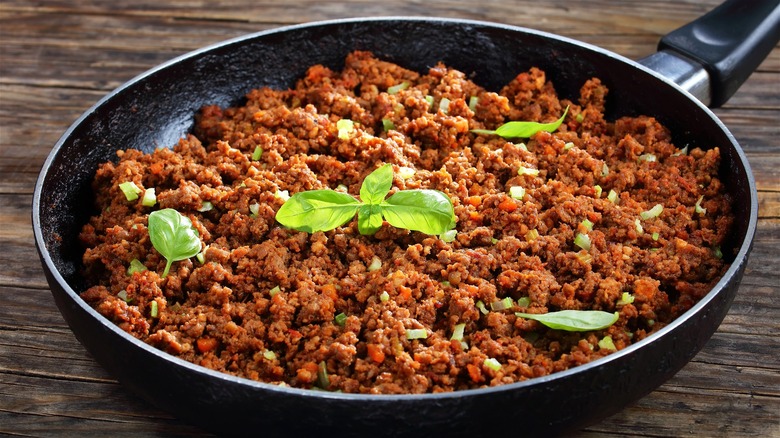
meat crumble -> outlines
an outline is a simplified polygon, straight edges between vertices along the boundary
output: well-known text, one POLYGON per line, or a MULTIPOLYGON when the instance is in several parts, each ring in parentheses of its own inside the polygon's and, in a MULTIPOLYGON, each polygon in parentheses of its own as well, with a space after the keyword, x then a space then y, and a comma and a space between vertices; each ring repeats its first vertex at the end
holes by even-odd
POLYGON ((543 71, 531 67, 496 92, 482 88, 464 73, 440 64, 422 74, 382 60, 367 52, 352 52, 340 72, 315 64, 290 90, 256 89, 247 94, 245 104, 229 108, 206 106, 196 116, 195 130, 169 149, 117 151, 118 160, 100 165, 93 182, 97 213, 81 230, 84 272, 91 286, 80 296, 124 331, 166 352, 205 367, 254 380, 295 387, 377 394, 444 392, 505 384, 547 375, 593 361, 642 340, 682 314, 707 293, 728 267, 719 250, 732 224, 731 201, 718 177, 719 149, 681 149, 672 144, 672 134, 654 118, 645 116, 604 120, 607 89, 596 77, 583 84, 577 102, 559 97, 543 71), (327 232, 306 233, 285 228, 274 219, 289 194, 328 188, 358 196, 363 178, 387 162, 394 168, 393 190, 436 189, 451 197, 456 218, 455 237, 434 236, 384 225, 373 236, 359 234, 356 219, 327 232), (147 228, 149 212, 170 207, 190 219, 202 242, 202 254, 173 263, 169 275, 161 276, 167 261, 152 245, 147 228), (516 312, 539 314, 563 310, 599 310, 618 313, 619 319, 606 329, 577 332, 549 328, 516 312), (494 129, 508 121, 554 122, 569 108, 563 123, 555 132, 540 132, 527 139, 508 139, 471 130, 494 129), (128 182, 156 192, 154 205, 126 198, 118 184, 128 182), (343 118, 355 123, 350 135, 340 135, 336 125, 343 118), (408 336, 409 330, 421 330, 424 336, 408 336))

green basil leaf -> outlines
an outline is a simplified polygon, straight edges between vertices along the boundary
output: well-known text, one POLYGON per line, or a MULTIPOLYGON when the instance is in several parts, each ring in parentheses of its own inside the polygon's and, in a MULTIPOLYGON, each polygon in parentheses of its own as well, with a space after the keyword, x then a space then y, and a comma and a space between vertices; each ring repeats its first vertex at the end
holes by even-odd
POLYGON ((493 134, 498 135, 504 138, 529 138, 541 131, 552 132, 558 129, 563 122, 570 108, 567 106, 562 116, 554 122, 548 123, 543 123, 524 121, 510 121, 498 127, 495 131, 478 129, 472 131, 473 133, 480 134, 489 135, 493 134))
POLYGON ((516 312, 516 316, 537 321, 550 328, 555 329, 569 331, 587 331, 600 330, 608 327, 615 323, 619 316, 618 312, 611 313, 602 311, 590 310, 561 310, 563 311, 551 312, 544 314, 533 314, 516 312))
POLYGON ((455 223, 453 206, 451 201, 447 195, 439 191, 433 190, 405 190, 397 192, 381 204, 383 217, 394 227, 418 231, 432 235, 439 235, 454 227, 455 223))
POLYGON ((197 255, 201 250, 202 245, 197 231, 192 225, 191 220, 173 209, 168 208, 150 213, 148 220, 148 232, 152 244, 157 251, 166 258, 167 263, 162 276, 166 277, 173 262, 187 259, 197 255))
POLYGON ((288 228, 311 233, 319 231, 329 231, 348 222, 356 213, 360 202, 348 194, 327 189, 309 191, 296 193, 287 200, 277 212, 275 217, 277 221, 288 228))
POLYGON ((392 187, 393 175, 393 169, 391 164, 385 164, 368 175, 364 180, 360 189, 360 197, 363 203, 370 204, 378 204, 382 202, 392 187))
POLYGON ((373 235, 381 228, 383 221, 380 206, 375 204, 370 205, 368 204, 362 204, 358 211, 358 229, 361 234, 366 235, 373 235))

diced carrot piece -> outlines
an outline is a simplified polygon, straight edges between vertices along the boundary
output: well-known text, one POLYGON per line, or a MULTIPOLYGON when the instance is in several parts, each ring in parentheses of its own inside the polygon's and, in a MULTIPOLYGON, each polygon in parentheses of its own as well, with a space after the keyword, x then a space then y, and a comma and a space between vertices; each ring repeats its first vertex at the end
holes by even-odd
POLYGON ((500 202, 498 206, 502 211, 509 212, 515 211, 518 207, 516 203, 513 199, 507 198, 500 202))
POLYGON ((196 342, 197 348, 201 353, 205 353, 216 350, 218 343, 217 339, 208 337, 202 337, 198 338, 196 342))
POLYGON ((381 346, 374 344, 368 344, 367 349, 368 355, 370 359, 377 363, 382 363, 385 359, 385 354, 381 346))
POLYGON ((480 205, 481 203, 481 197, 479 196, 471 196, 465 199, 466 203, 472 206, 476 207, 480 205))

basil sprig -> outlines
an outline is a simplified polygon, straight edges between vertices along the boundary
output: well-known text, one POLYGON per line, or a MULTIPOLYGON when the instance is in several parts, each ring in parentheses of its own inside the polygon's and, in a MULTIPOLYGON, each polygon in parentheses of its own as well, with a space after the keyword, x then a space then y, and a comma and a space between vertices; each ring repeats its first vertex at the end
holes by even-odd
POLYGON ((477 134, 490 135, 497 135, 504 138, 528 138, 541 131, 552 132, 558 129, 564 120, 570 108, 567 106, 562 116, 554 122, 546 123, 542 123, 526 121, 512 121, 505 123, 494 130, 475 129, 470 131, 477 134))
POLYGON ((517 312, 516 316, 537 321, 546 326, 553 329, 578 332, 585 331, 601 330, 609 327, 617 321, 619 316, 618 312, 611 313, 597 310, 561 310, 563 311, 550 312, 543 314, 533 314, 517 312))
POLYGON ((360 189, 360 201, 350 195, 328 189, 300 192, 293 195, 284 203, 275 216, 277 221, 288 228, 311 233, 331 230, 348 222, 358 213, 358 231, 364 235, 371 235, 380 229, 384 220, 394 227, 417 231, 432 235, 438 235, 454 227, 454 212, 452 202, 446 194, 436 190, 402 190, 385 199, 392 186, 393 174, 392 165, 386 164, 368 175, 364 180, 360 189))
POLYGON ((173 262, 187 259, 197 255, 201 250, 201 243, 198 232, 192 225, 191 220, 173 209, 167 208, 150 213, 148 219, 148 230, 151 243, 158 252, 165 257, 167 262, 162 276, 166 277, 173 262))

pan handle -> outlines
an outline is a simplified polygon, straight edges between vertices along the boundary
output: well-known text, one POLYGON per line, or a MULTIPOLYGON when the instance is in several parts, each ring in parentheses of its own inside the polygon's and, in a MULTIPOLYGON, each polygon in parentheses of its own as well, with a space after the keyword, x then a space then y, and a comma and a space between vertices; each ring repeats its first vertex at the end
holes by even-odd
POLYGON ((766 57, 780 40, 780 0, 728 0, 705 15, 663 37, 658 46, 659 52, 638 62, 662 74, 693 94, 711 108, 717 108, 727 101, 766 57))

